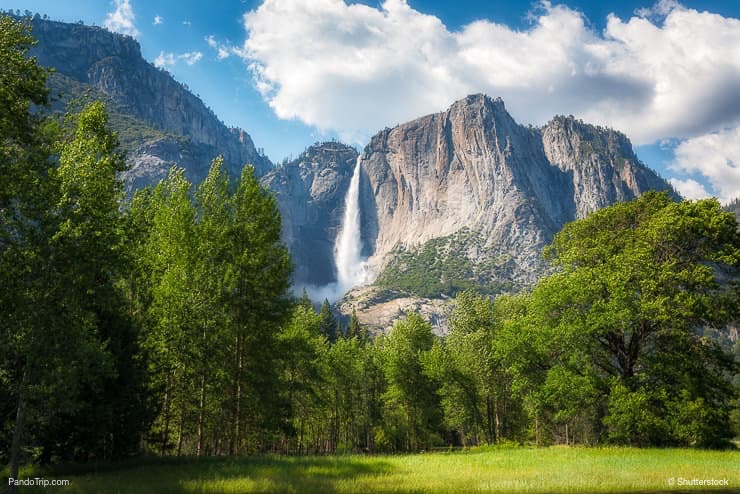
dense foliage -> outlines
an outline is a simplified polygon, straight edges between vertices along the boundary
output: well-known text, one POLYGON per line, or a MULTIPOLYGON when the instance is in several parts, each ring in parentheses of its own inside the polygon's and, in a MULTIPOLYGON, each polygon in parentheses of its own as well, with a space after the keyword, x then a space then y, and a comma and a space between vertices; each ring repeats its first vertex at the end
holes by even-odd
POLYGON ((466 289, 475 275, 464 262, 437 260, 448 243, 431 244, 417 257, 402 257, 407 283, 426 284, 419 262, 430 262, 426 274, 458 295, 449 335, 434 336, 430 324, 414 313, 397 322, 388 335, 371 338, 354 313, 344 329, 326 300, 318 313, 305 295, 299 302, 289 297, 290 257, 280 241, 280 218, 274 197, 261 188, 249 165, 237 180, 230 179, 216 158, 205 181, 193 188, 177 167, 157 186, 124 198, 118 175, 126 167, 102 103, 92 103, 62 121, 40 112, 47 100, 43 71, 26 55, 32 40, 25 26, 0 15, 0 288, 0 459, 11 464, 11 477, 23 461, 57 462, 111 460, 139 453, 200 456, 275 451, 290 453, 417 451, 445 445, 472 445, 517 442, 719 447, 738 433, 737 366, 724 328, 740 314, 738 276, 740 245, 736 220, 713 200, 674 202, 665 194, 649 193, 634 201, 610 207, 565 226, 545 253, 558 270, 527 292, 493 299, 466 289))
POLYGON ((376 281, 376 285, 393 290, 399 290, 422 297, 454 296, 461 291, 473 289, 491 295, 510 291, 514 288, 511 282, 506 280, 509 276, 511 269, 510 259, 505 256, 498 256, 484 247, 484 242, 480 235, 464 228, 452 235, 431 239, 418 247, 397 250, 391 253, 391 259, 376 281), (470 259, 473 252, 475 261, 470 259), (493 272, 496 278, 490 277, 493 272))

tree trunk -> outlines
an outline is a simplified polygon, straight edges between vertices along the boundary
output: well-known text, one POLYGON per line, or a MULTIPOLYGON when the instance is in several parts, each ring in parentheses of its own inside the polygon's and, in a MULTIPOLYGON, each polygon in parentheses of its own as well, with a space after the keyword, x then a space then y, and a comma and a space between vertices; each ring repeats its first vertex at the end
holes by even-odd
POLYGON ((198 418, 197 435, 197 443, 196 456, 200 457, 203 452, 203 436, 204 438, 203 429, 204 416, 205 398, 205 370, 203 370, 203 374, 201 377, 200 389, 199 410, 198 418))
POLYGON ((185 401, 183 395, 182 399, 180 411, 180 418, 178 428, 177 456, 182 456, 183 435, 183 431, 185 418, 185 401))
MULTIPOLYGON (((10 478, 17 479, 19 471, 20 455, 25 418, 26 396, 29 380, 29 373, 28 364, 23 367, 23 374, 21 384, 18 391, 18 398, 17 413, 13 436, 11 449, 10 470, 10 478)), ((9 484, 9 492, 14 494, 17 490, 15 484, 9 484)))
POLYGON ((171 375, 172 374, 168 373, 167 382, 164 397, 163 409, 164 419, 164 428, 161 453, 161 456, 164 456, 166 452, 169 439, 169 426, 170 414, 169 416, 170 398, 171 375))
POLYGON ((242 378, 243 358, 242 341, 241 334, 237 334, 236 351, 236 378, 234 396, 235 401, 234 408, 234 419, 233 432, 230 450, 231 455, 238 455, 240 451, 239 445, 241 430, 241 402, 242 388, 241 384, 242 378))
POLYGON ((498 398, 495 398, 493 404, 494 415, 495 425, 495 440, 500 443, 501 439, 501 422, 498 398))
POLYGON ((494 426, 494 422, 493 405, 491 396, 487 394, 486 401, 486 435, 488 443, 492 444, 496 442, 496 438, 494 426))

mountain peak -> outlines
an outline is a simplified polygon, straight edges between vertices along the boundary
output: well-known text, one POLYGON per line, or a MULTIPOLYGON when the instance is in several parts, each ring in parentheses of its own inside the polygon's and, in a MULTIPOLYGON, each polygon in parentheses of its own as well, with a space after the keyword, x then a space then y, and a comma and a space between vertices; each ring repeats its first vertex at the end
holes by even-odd
POLYGON ((476 93, 467 96, 455 102, 451 105, 452 107, 460 105, 465 106, 478 107, 485 106, 502 110, 505 110, 504 102, 502 98, 498 97, 493 98, 483 93, 476 93))
POLYGON ((477 114, 504 115, 509 118, 511 118, 507 111, 503 100, 499 97, 494 98, 482 93, 477 93, 465 97, 455 102, 443 113, 452 114, 469 114, 473 113, 477 114))
POLYGON ((256 149, 249 134, 240 128, 228 128, 202 100, 165 70, 156 67, 142 57, 139 43, 130 36, 115 33, 99 27, 45 20, 35 17, 32 21, 32 32, 39 42, 32 50, 41 65, 55 69, 48 79, 53 95, 61 98, 55 108, 62 109, 70 101, 87 93, 106 102, 112 128, 118 131, 131 168, 123 177, 130 189, 153 183, 162 178, 173 164, 183 167, 189 180, 198 182, 207 174, 209 162, 218 155, 224 156, 224 168, 233 176, 239 176, 245 164, 253 164, 259 176, 273 169, 269 159, 256 149))

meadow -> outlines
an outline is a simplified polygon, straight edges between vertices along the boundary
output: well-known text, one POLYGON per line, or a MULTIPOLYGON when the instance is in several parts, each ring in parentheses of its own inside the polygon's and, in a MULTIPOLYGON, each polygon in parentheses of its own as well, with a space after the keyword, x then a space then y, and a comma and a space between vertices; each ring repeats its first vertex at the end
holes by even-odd
POLYGON ((358 456, 260 456, 256 457, 143 459, 108 467, 99 467, 97 473, 66 470, 45 471, 29 468, 21 472, 23 477, 41 477, 47 479, 70 479, 67 487, 21 488, 19 492, 141 494, 166 493, 214 493, 291 492, 297 493, 448 492, 543 493, 548 492, 588 493, 607 492, 634 493, 663 492, 704 492, 710 488, 694 486, 679 486, 679 479, 728 479, 728 487, 717 488, 712 492, 740 492, 740 451, 714 451, 674 449, 593 448, 551 447, 547 448, 505 448, 398 455, 358 456))

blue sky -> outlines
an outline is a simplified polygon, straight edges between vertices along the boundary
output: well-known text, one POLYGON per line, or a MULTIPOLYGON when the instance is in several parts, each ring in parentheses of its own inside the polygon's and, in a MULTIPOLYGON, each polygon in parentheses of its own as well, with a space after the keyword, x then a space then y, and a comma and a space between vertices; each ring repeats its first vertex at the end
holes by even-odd
POLYGON ((340 0, 215 0, 210 2, 179 0, 76 0, 68 3, 46 0, 4 0, 2 7, 48 14, 52 19, 100 25, 132 35, 140 42, 145 59, 163 66, 204 100, 228 125, 244 127, 274 162, 299 153, 314 141, 335 138, 360 146, 376 131, 428 113, 444 110, 452 102, 474 91, 502 97, 513 117, 521 123, 542 125, 554 114, 572 114, 589 122, 617 128, 633 139, 639 158, 665 176, 687 197, 718 196, 725 201, 740 194, 740 2, 735 0, 594 1, 459 1, 395 0, 352 2, 340 0))

